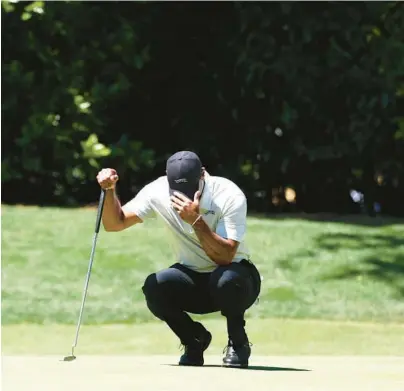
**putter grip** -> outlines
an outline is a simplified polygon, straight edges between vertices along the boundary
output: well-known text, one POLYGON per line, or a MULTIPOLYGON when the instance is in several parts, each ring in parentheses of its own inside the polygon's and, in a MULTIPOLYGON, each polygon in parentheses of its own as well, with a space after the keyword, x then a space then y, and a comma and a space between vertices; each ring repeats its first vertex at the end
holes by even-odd
POLYGON ((101 191, 99 203, 98 207, 96 223, 95 228, 95 232, 98 233, 100 228, 101 219, 104 205, 105 195, 105 191, 103 188, 101 191))

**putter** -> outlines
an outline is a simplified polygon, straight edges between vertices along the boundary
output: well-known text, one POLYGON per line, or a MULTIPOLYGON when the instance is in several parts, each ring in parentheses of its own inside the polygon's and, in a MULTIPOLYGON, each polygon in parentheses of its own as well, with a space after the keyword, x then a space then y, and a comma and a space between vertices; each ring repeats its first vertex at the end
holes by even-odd
POLYGON ((74 350, 77 345, 79 333, 83 312, 85 302, 87 294, 88 287, 94 256, 101 220, 104 205, 105 197, 105 190, 102 190, 101 193, 98 208, 95 229, 92 246, 89 265, 85 282, 83 295, 82 300, 76 332, 74 343, 73 342, 71 355, 64 357, 63 361, 72 361, 76 359, 76 357, 74 354, 74 350))

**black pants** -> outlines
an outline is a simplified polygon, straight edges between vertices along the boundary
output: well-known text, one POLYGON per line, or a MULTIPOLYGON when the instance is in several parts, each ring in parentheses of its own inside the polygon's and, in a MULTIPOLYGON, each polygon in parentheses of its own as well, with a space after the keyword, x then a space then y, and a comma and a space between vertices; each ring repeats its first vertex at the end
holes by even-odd
POLYGON ((246 340, 244 315, 246 310, 254 303, 259 295, 261 287, 261 280, 257 268, 250 262, 244 260, 239 263, 232 263, 226 266, 220 266, 211 273, 199 273, 177 263, 168 268, 152 274, 147 277, 142 289, 149 309, 156 317, 164 321, 178 337, 182 343, 186 345, 192 342, 197 336, 200 325, 191 319, 188 313, 201 314, 211 313, 220 311, 222 315, 226 317, 229 337, 235 343, 246 340))

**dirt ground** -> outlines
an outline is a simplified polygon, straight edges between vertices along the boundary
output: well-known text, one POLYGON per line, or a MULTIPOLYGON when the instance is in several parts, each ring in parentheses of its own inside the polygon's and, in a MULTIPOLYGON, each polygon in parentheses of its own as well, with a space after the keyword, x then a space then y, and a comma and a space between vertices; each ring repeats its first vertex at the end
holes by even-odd
POLYGON ((237 390, 272 391, 294 390, 299 391, 404 391, 404 357, 314 357, 310 356, 290 357, 255 357, 251 360, 249 370, 220 368, 221 357, 205 357, 206 367, 186 368, 177 366, 178 357, 162 356, 79 356, 72 362, 62 362, 63 357, 47 356, 2 356, 2 391, 90 391, 116 391, 183 391, 233 391, 237 390))

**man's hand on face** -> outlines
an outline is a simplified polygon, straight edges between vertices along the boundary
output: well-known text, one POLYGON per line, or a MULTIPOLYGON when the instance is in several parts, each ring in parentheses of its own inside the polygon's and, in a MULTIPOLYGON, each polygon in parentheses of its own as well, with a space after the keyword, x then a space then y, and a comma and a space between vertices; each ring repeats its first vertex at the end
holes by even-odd
POLYGON ((170 197, 172 206, 179 214, 182 219, 189 224, 192 225, 196 220, 199 216, 199 209, 200 191, 197 191, 194 196, 194 200, 193 201, 184 195, 178 192, 174 192, 174 194, 170 197))

